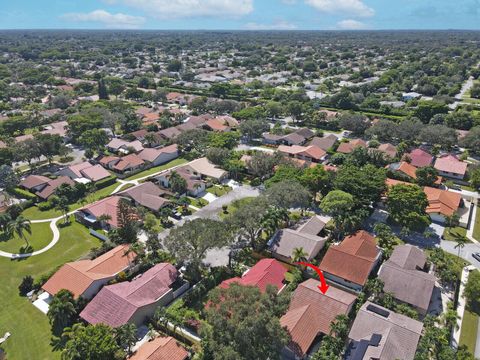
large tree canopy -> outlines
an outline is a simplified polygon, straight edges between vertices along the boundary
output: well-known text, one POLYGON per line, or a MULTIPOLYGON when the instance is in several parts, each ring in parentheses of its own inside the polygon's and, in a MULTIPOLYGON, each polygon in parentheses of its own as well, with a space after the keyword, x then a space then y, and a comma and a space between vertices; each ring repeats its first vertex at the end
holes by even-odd
POLYGON ((244 287, 233 283, 228 289, 216 288, 209 295, 209 306, 206 312, 207 322, 211 325, 203 328, 204 338, 203 342, 206 359, 219 360, 255 360, 278 359, 283 348, 289 341, 288 333, 280 324, 279 318, 286 310, 288 302, 287 297, 277 296, 277 288, 269 286, 264 294, 256 287, 244 287))

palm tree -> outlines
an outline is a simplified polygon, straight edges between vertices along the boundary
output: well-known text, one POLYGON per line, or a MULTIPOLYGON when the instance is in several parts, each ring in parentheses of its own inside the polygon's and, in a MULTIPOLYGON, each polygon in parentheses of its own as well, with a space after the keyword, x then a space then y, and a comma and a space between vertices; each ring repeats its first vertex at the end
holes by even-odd
POLYGON ((293 263, 297 263, 299 262, 306 261, 308 255, 303 248, 304 247, 297 247, 299 248, 294 248, 292 254, 292 259, 293 263))
POLYGON ((458 258, 460 258, 460 252, 463 247, 465 247, 465 245, 470 241, 464 236, 459 236, 455 238, 456 245, 453 247, 458 249, 458 258))
POLYGON ((69 213, 70 207, 68 201, 69 200, 65 197, 63 196, 59 198, 55 207, 55 209, 61 212, 63 212, 62 213, 64 217, 64 222, 65 224, 69 222, 68 211, 69 213))
POLYGON ((31 246, 30 245, 26 236, 25 237, 25 232, 29 234, 30 235, 32 234, 31 225, 31 221, 27 219, 24 216, 20 215, 15 219, 10 221, 7 225, 7 230, 10 235, 16 234, 19 238, 23 239, 26 243, 27 247, 31 246))
POLYGON ((47 315, 53 328, 53 332, 58 335, 62 333, 64 328, 72 324, 73 320, 77 313, 75 306, 75 301, 71 292, 67 291, 69 290, 62 289, 54 296, 50 304, 49 309, 47 315))
POLYGON ((453 307, 453 302, 449 301, 447 305, 447 311, 442 314, 442 319, 446 327, 450 332, 455 329, 458 329, 458 325, 457 321, 460 317, 458 315, 456 311, 453 307))

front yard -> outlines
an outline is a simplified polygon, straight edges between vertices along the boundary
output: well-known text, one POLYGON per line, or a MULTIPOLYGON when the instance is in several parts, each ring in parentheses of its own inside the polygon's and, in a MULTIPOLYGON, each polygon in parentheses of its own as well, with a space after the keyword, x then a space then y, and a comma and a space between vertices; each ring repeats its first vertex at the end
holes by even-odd
POLYGON ((458 227, 449 228, 445 228, 445 230, 443 234, 444 240, 451 241, 455 241, 459 238, 466 237, 467 230, 464 228, 457 226, 458 227))
POLYGON ((50 222, 46 222, 44 223, 32 223, 31 226, 32 236, 25 232, 25 236, 30 244, 30 248, 26 249, 26 242, 20 238, 16 235, 9 239, 1 238, 0 236, 0 250, 7 252, 14 253, 19 253, 40 250, 51 242, 53 234, 50 228, 50 222))
POLYGON ((479 318, 477 314, 466 309, 465 308, 462 324, 460 336, 460 345, 466 345, 470 353, 475 354, 476 341, 478 328, 478 322, 479 318))
POLYGON ((97 247, 101 244, 99 240, 89 235, 88 230, 79 224, 73 222, 71 225, 60 229, 60 240, 52 249, 40 255, 21 260, 11 260, 7 258, 0 257, 0 274, 2 274, 2 282, 1 291, 2 305, 0 309, 0 334, 11 332, 11 337, 2 345, 9 359, 24 360, 38 359, 43 360, 60 359, 60 352, 52 352, 50 344, 51 336, 48 318, 32 305, 27 298, 18 296, 18 286, 25 275, 32 275, 36 281, 42 275, 48 274, 66 262, 75 260, 87 254, 92 247, 97 247))
POLYGON ((214 185, 212 186, 206 190, 207 192, 212 194, 218 197, 220 197, 226 194, 232 190, 232 188, 226 185, 214 185))
POLYGON ((476 218, 473 225, 474 227, 473 236, 476 240, 480 241, 480 211, 477 206, 476 218))

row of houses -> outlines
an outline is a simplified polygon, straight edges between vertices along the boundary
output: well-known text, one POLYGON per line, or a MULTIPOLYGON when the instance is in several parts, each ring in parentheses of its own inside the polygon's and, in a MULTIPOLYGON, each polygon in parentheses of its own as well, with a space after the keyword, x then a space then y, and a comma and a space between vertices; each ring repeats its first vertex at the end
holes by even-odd
MULTIPOLYGON (((44 311, 48 311, 48 306, 53 296, 63 289, 70 290, 76 299, 82 298, 90 301, 79 315, 83 320, 91 324, 103 323, 115 327, 130 323, 140 326, 144 324, 146 320, 152 317, 157 307, 167 305, 189 288, 189 284, 183 281, 177 270, 170 263, 162 263, 158 264, 132 280, 108 285, 113 280, 121 273, 129 273, 135 269, 135 254, 129 250, 129 245, 120 245, 93 260, 83 260, 67 263, 51 276, 49 280, 42 286, 42 290, 49 295, 42 297, 44 311)), ((134 360, 160 359, 177 360, 184 360, 189 357, 189 353, 171 337, 156 337, 141 346, 129 359, 134 360)))

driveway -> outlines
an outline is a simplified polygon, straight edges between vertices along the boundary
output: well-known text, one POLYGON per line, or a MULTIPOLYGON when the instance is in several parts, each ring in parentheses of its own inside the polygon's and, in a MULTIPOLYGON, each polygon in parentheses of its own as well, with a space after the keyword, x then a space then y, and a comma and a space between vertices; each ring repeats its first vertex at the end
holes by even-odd
MULTIPOLYGON (((240 185, 228 193, 218 198, 199 210, 193 214, 184 218, 176 223, 175 227, 183 225, 186 221, 200 218, 207 219, 212 219, 219 220, 219 214, 223 205, 227 205, 236 200, 237 200, 249 197, 256 197, 260 195, 260 191, 256 188, 246 185, 240 185)), ((206 265, 213 266, 224 266, 228 265, 230 248, 226 247, 219 249, 213 249, 207 252, 204 262, 206 265)), ((161 241, 167 237, 171 229, 167 229, 160 233, 159 234, 159 240, 161 241)))

